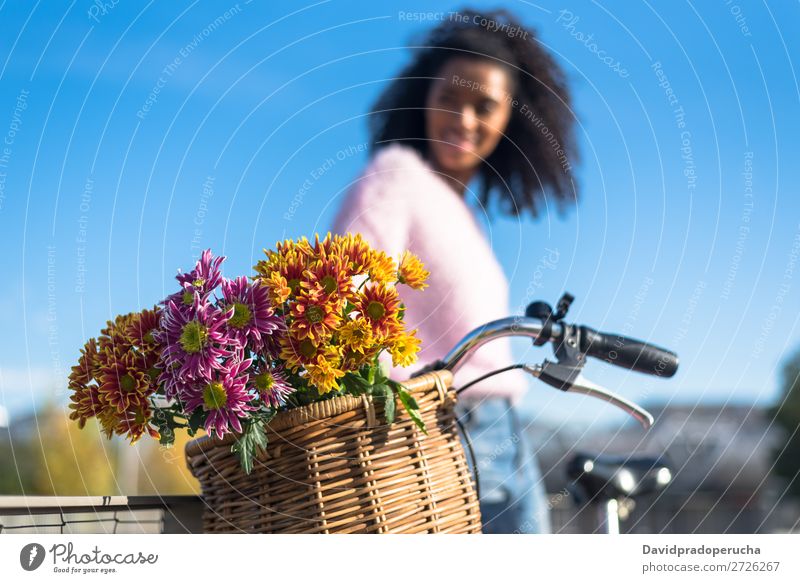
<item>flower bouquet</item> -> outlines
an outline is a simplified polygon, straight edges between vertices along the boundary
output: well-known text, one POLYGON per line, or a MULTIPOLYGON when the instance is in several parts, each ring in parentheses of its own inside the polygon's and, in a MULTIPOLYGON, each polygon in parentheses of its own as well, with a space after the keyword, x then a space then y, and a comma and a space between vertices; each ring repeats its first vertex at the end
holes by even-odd
POLYGON ((267 425, 280 412, 344 395, 367 396, 381 402, 387 424, 394 421, 397 401, 421 431, 426 431, 416 400, 404 386, 387 378, 379 360, 384 353, 397 366, 408 366, 416 360, 420 340, 403 325, 403 307, 397 289, 398 284, 421 290, 428 275, 419 259, 407 251, 396 261, 381 251, 373 249, 358 235, 330 236, 312 242, 304 238, 279 243, 255 266, 255 275, 226 279, 220 269, 224 259, 206 250, 189 273, 178 273, 176 291, 151 309, 119 316, 84 346, 69 379, 71 416, 82 428, 89 419, 96 418, 107 437, 124 435, 133 443, 146 434, 169 446, 174 442, 176 429, 185 429, 193 436, 201 430, 218 439, 233 434, 232 448, 246 474, 252 470, 255 457, 267 449, 267 425))

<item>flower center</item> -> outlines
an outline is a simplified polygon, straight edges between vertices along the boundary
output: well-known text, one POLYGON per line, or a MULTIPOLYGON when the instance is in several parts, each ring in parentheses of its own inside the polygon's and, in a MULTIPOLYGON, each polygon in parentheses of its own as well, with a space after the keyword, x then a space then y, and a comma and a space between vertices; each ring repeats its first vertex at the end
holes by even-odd
POLYGON ((206 327, 196 320, 192 320, 184 326, 179 341, 184 351, 188 354, 193 354, 201 351, 206 345, 208 338, 208 332, 206 327))
POLYGON ((377 301, 371 301, 368 305, 366 311, 369 317, 374 320, 379 320, 386 314, 386 310, 383 304, 377 301))
POLYGON ((248 306, 239 302, 233 303, 234 313, 228 322, 228 325, 239 330, 249 324, 252 318, 252 313, 248 306))
POLYGON ((301 355, 306 358, 310 358, 316 354, 316 348, 312 341, 305 339, 300 344, 298 348, 301 355))
POLYGON ((322 322, 324 318, 325 314, 323 309, 316 305, 308 306, 307 314, 307 318, 310 323, 315 324, 322 322))
POLYGON ((119 378, 119 385, 123 392, 129 393, 135 390, 137 384, 135 380, 131 374, 126 373, 126 374, 119 378))
POLYGON ((330 294, 334 292, 337 288, 337 282, 335 278, 331 275, 327 275, 321 279, 321 283, 324 290, 326 294, 330 294))
POLYGON ((271 373, 267 372, 267 373, 260 374, 255 377, 255 384, 257 389, 262 393, 266 393, 270 392, 275 382, 273 377, 271 373))
POLYGON ((184 292, 182 297, 182 301, 184 305, 189 306, 193 305, 194 299, 194 295, 192 291, 188 290, 184 292))
POLYGON ((287 287, 292 291, 290 292, 295 293, 299 290, 300 283, 299 279, 295 278, 288 280, 287 285, 287 287))
POLYGON ((198 278, 192 282, 193 287, 198 288, 198 289, 202 288, 205 283, 205 279, 201 278, 198 278))
POLYGON ((203 401, 207 410, 217 410, 223 408, 227 402, 227 396, 225 388, 221 382, 216 381, 207 384, 203 392, 203 401))

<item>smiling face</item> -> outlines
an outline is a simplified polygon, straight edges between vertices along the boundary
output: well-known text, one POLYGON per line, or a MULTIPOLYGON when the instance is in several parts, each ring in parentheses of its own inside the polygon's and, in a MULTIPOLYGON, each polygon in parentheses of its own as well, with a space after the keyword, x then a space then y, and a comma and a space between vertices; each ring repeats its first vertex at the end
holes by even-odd
POLYGON ((503 135, 510 119, 513 87, 508 71, 500 65, 484 59, 455 57, 447 61, 431 85, 426 102, 426 135, 433 164, 441 171, 466 182, 477 169, 481 162, 493 152, 503 135))

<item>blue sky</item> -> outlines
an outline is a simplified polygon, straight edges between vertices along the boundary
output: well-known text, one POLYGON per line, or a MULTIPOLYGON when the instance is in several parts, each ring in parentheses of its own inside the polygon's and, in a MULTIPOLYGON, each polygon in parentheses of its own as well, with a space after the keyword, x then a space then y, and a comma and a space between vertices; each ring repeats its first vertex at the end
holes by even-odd
MULTIPOLYGON (((171 289, 176 268, 189 268, 201 247, 228 255, 227 274, 245 273, 277 239, 328 230, 344 190, 365 164, 366 114, 371 103, 409 57, 408 44, 438 19, 462 7, 461 3, 332 1, 313 3, 107 2, 105 10, 91 2, 3 2, 0 7, 0 214, 4 251, 0 258, 0 399, 15 416, 47 401, 65 399, 65 377, 83 342, 115 314, 153 305, 171 289)), ((571 320, 649 340, 677 350, 683 359, 679 374, 668 382, 593 364, 589 376, 639 401, 771 403, 778 394, 781 361, 800 345, 798 150, 800 92, 795 68, 800 40, 799 4, 734 1, 697 3, 508 2, 504 5, 534 27, 567 71, 573 89, 583 161, 579 169, 581 202, 562 218, 551 208, 538 221, 496 218, 485 225, 510 281, 514 310, 534 299, 556 300, 564 289, 576 295, 571 320)), ((534 387, 525 405, 528 411, 549 422, 620 420, 604 406, 534 387)), ((517 357, 537 362, 545 353, 517 344, 517 357)))

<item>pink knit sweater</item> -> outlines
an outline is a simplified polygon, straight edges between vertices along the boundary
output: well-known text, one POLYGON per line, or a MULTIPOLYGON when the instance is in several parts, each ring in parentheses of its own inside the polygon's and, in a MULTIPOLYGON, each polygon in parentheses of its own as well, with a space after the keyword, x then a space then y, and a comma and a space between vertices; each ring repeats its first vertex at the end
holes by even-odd
MULTIPOLYGON (((486 237, 466 203, 413 149, 394 143, 379 151, 345 197, 333 227, 334 233, 359 232, 371 244, 397 259, 405 248, 419 256, 430 272, 429 287, 422 291, 413 290, 401 285, 398 290, 406 306, 405 321, 409 329, 417 328, 421 344, 420 361, 412 367, 392 369, 391 377, 402 381, 423 365, 442 357, 466 334, 488 321, 510 316, 507 281, 486 237)), ((482 347, 456 374, 456 387, 481 375, 514 362, 508 339, 499 339, 482 347)), ((464 393, 465 397, 503 396, 518 400, 526 389, 527 381, 523 373, 515 371, 505 373, 476 385, 464 393)))

